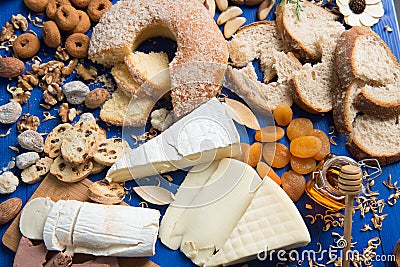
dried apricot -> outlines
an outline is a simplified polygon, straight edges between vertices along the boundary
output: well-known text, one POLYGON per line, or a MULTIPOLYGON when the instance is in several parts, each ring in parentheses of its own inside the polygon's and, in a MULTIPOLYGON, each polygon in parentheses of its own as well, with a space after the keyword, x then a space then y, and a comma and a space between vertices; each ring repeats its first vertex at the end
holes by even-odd
POLYGON ((281 185, 281 179, 276 173, 269 165, 264 162, 262 162, 260 161, 257 165, 257 171, 260 177, 263 179, 267 176, 270 178, 279 185, 281 185))
POLYGON ((292 120, 293 113, 291 108, 288 104, 284 103, 280 103, 275 109, 273 112, 273 116, 277 124, 281 126, 287 126, 292 120))
POLYGON ((315 129, 309 133, 310 136, 314 136, 320 139, 320 140, 322 144, 321 149, 314 157, 314 159, 319 160, 323 160, 330 152, 330 144, 328 136, 322 131, 318 129, 315 129))
POLYGON ((293 140, 301 136, 305 136, 309 134, 313 129, 313 125, 311 121, 309 119, 305 118, 299 118, 295 119, 291 122, 290 123, 287 129, 287 135, 290 140, 293 140))
POLYGON ((261 160, 262 152, 262 144, 258 142, 256 142, 251 145, 250 146, 246 154, 245 153, 244 162, 246 163, 252 167, 256 167, 258 162, 261 160))
POLYGON ((305 189, 306 182, 304 176, 295 172, 291 170, 290 171, 283 173, 281 178, 282 182, 282 187, 283 189, 287 194, 293 202, 294 202, 298 201, 303 194, 305 189))
POLYGON ((316 166, 316 160, 313 158, 300 158, 293 156, 292 156, 290 160, 291 167, 296 173, 301 174, 307 174, 315 170, 316 166))
POLYGON ((283 128, 276 126, 266 126, 260 130, 256 131, 255 138, 257 141, 262 142, 274 142, 280 139, 284 136, 285 133, 283 128))
POLYGON ((270 165, 275 168, 282 168, 286 166, 289 162, 291 156, 289 150, 284 144, 278 143, 266 143, 263 148, 263 156, 265 161, 270 165))
POLYGON ((322 143, 319 138, 318 138, 314 136, 302 136, 293 140, 290 144, 290 151, 292 155, 300 158, 308 158, 313 157, 321 150, 322 144, 322 143))

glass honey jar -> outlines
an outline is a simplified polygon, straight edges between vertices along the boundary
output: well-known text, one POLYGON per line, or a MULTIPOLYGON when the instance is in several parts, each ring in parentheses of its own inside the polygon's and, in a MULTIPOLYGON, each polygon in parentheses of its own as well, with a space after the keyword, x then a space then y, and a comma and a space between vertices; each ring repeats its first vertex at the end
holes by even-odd
POLYGON ((358 162, 347 156, 340 156, 332 154, 328 154, 324 160, 320 162, 307 183, 305 190, 309 197, 319 204, 331 210, 338 210, 344 208, 345 204, 345 196, 339 191, 338 184, 338 180, 341 167, 348 164, 361 167, 363 171, 363 181, 369 181, 379 176, 382 172, 379 162, 375 159, 366 159, 358 162))

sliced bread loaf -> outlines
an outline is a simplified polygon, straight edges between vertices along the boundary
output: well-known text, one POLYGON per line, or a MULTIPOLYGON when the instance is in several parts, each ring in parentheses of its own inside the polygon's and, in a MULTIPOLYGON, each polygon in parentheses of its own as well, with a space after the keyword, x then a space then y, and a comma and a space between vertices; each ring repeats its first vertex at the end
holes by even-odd
POLYGON ((145 53, 136 51, 125 56, 124 61, 130 72, 133 80, 140 85, 147 83, 149 87, 160 88, 161 90, 170 89, 171 83, 168 68, 169 61, 168 56, 165 52, 155 53, 156 52, 145 53))
POLYGON ((134 126, 136 127, 145 126, 148 118, 153 107, 155 102, 152 98, 148 97, 143 97, 134 99, 125 95, 122 89, 118 88, 112 95, 111 99, 107 100, 102 107, 100 113, 100 118, 107 123, 114 125, 121 126, 123 125, 128 126, 134 126))
POLYGON ((292 105, 291 89, 290 88, 289 81, 292 77, 293 73, 301 67, 301 63, 290 53, 288 55, 283 52, 274 51, 273 54, 273 67, 278 75, 278 81, 266 84, 258 81, 253 65, 250 63, 245 67, 241 69, 237 69, 229 67, 225 77, 225 86, 238 95, 254 110, 258 112, 271 112, 281 103, 292 105))
POLYGON ((364 114, 356 117, 353 123, 353 132, 348 137, 346 146, 353 156, 358 159, 375 158, 379 161, 381 165, 386 165, 400 160, 400 127, 399 118, 393 117, 389 119, 382 119, 364 114))
POLYGON ((275 21, 260 21, 241 27, 228 43, 229 52, 231 64, 236 67, 243 67, 255 59, 259 59, 264 76, 263 80, 266 84, 276 76, 274 68, 272 68, 273 63, 273 59, 271 50, 281 51, 285 50, 284 44, 278 33, 277 33, 275 21))
POLYGON ((361 80, 366 84, 356 95, 355 103, 358 109, 365 113, 385 118, 400 114, 400 65, 390 49, 382 39, 368 27, 362 27, 358 26, 351 29, 343 33, 338 42, 336 53, 336 64, 338 73, 342 88, 348 88, 354 80, 361 80))
POLYGON ((306 61, 313 61, 315 62, 321 60, 322 54, 321 47, 319 44, 321 36, 325 36, 330 38, 337 39, 344 30, 344 26, 335 20, 339 17, 325 9, 314 4, 308 1, 299 1, 302 10, 300 13, 300 18, 298 18, 295 11, 296 7, 296 3, 286 3, 287 1, 283 4, 277 6, 276 17, 276 21, 277 29, 281 36, 281 37, 298 57, 306 61))

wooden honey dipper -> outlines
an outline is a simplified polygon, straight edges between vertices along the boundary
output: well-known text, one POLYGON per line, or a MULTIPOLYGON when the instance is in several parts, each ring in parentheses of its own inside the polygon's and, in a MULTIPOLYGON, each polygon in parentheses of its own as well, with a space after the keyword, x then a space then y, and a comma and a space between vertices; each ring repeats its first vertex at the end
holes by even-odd
POLYGON ((346 165, 341 168, 339 176, 338 185, 340 192, 346 196, 345 203, 344 233, 344 238, 346 242, 346 247, 343 248, 343 252, 342 267, 349 267, 350 262, 348 252, 351 247, 352 218, 353 214, 353 204, 355 195, 361 192, 363 175, 362 177, 362 171, 360 167, 352 165, 346 165))

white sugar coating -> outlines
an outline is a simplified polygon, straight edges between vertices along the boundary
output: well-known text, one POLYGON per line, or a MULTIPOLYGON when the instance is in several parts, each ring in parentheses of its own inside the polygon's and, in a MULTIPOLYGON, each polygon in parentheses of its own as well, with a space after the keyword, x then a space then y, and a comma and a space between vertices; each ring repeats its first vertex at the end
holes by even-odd
POLYGON ((5 124, 12 124, 16 122, 20 116, 22 112, 22 108, 20 104, 16 102, 11 102, 4 105, 0 106, 0 123, 5 124))
POLYGON ((30 166, 36 163, 40 158, 39 154, 36 152, 28 152, 20 154, 16 158, 16 166, 20 169, 25 169, 30 166))
MULTIPOLYGON (((227 44, 218 27, 202 4, 197 1, 187 0, 178 0, 174 1, 164 0, 140 1, 122 0, 113 5, 102 17, 100 21, 94 28, 89 48, 89 58, 98 63, 108 66, 123 62, 124 57, 136 49, 141 42, 151 37, 164 36, 176 40, 178 48, 175 57, 169 66, 175 70, 171 74, 171 80, 173 89, 172 96, 176 116, 181 117, 217 94, 221 85, 228 58, 227 44), (201 81, 186 82, 187 73, 195 73, 202 77, 201 81), (217 65, 221 69, 215 72, 215 68, 199 68, 198 64, 187 64, 199 62, 217 65), (175 68, 183 63, 185 68, 175 68), (206 82, 212 80, 211 84, 206 82), (185 84, 180 83, 185 80, 185 84)), ((193 81, 192 77, 189 81, 193 81)))
POLYGON ((75 81, 64 84, 63 89, 63 93, 64 93, 67 100, 70 104, 78 105, 83 103, 85 100, 87 95, 90 91, 89 87, 82 82, 80 81, 75 81))

